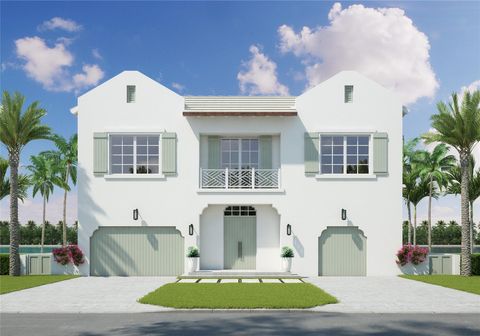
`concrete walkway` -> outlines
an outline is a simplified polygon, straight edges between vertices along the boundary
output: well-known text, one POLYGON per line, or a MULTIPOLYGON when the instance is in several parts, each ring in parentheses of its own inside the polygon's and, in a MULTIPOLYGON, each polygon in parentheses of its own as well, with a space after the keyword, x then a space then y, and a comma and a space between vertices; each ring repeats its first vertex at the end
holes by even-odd
POLYGON ((74 279, 0 295, 0 312, 7 313, 106 313, 168 311, 173 309, 137 303, 137 300, 148 293, 169 282, 176 281, 175 277, 81 277, 74 279))
POLYGON ((316 277, 303 279, 307 282, 311 282, 337 298, 341 303, 319 307, 312 309, 316 311, 351 313, 476 313, 480 314, 480 296, 456 290, 397 277, 316 277))

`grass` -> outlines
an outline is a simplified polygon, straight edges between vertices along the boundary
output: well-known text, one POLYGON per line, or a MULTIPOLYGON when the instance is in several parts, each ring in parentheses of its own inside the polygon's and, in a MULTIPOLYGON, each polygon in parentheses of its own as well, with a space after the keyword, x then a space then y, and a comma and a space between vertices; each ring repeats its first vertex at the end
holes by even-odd
POLYGON ((207 283, 171 283, 163 286, 141 298, 139 302, 146 304, 158 305, 167 307, 180 308, 240 309, 265 308, 277 309, 284 308, 308 308, 338 302, 336 298, 326 293, 322 290, 312 284, 302 283, 279 284, 271 283, 227 283, 223 284, 207 283))
POLYGON ((457 275, 401 275, 402 278, 404 278, 423 282, 431 284, 459 290, 471 293, 480 295, 480 276, 473 276, 469 277, 457 275))
POLYGON ((16 276, 2 275, 0 278, 0 294, 4 294, 12 292, 35 287, 43 285, 57 282, 67 280, 78 277, 74 275, 36 275, 16 276))

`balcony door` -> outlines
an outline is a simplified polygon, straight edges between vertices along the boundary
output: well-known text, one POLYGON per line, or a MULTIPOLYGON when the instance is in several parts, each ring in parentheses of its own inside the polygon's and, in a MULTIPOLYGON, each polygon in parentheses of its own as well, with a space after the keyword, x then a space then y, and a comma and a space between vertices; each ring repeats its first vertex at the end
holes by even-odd
POLYGON ((258 139, 254 138, 246 138, 238 139, 226 138, 221 140, 221 168, 249 170, 253 168, 258 169, 259 167, 259 146, 258 139))

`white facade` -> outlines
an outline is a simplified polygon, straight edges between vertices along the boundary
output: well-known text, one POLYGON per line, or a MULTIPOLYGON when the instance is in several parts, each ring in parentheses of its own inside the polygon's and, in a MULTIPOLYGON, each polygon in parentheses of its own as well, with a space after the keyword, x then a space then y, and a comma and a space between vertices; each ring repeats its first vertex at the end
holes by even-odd
MULTIPOLYGON (((298 116, 184 116, 185 99, 137 71, 125 71, 78 98, 78 105, 71 110, 78 115, 79 153, 78 186, 79 245, 85 253, 87 263, 81 266, 81 272, 86 275, 90 274, 90 237, 100 226, 175 226, 185 238, 185 250, 190 246, 200 247, 200 269, 222 269, 224 264, 223 237, 223 211, 229 205, 248 205, 256 208, 256 271, 281 271, 280 248, 291 245, 295 253, 291 272, 303 275, 318 275, 318 238, 328 226, 357 226, 367 238, 366 275, 385 275, 398 274, 399 270, 395 262, 395 252, 401 246, 402 198, 402 106, 395 95, 357 72, 343 71, 292 100, 298 116), (253 138, 264 135, 272 136, 272 167, 280 171, 279 187, 271 189, 200 189, 200 168, 208 168, 208 135, 236 138, 253 138), (99 132, 110 134, 158 134, 165 131, 177 133, 176 176, 107 174, 97 177, 93 172, 94 133, 99 132), (304 137, 305 132, 317 132, 321 134, 364 135, 369 136, 369 173, 362 175, 305 174, 304 137), (388 174, 373 174, 372 135, 376 132, 388 133, 388 174), (126 85, 136 85, 135 103, 126 103, 126 85), (354 86, 353 102, 346 103, 344 97, 344 85, 354 86), (139 220, 133 220, 132 209, 138 209, 139 220), (347 220, 341 220, 341 209, 347 209, 347 220), (189 224, 194 226, 194 235, 189 235, 189 224), (287 224, 291 224, 292 234, 287 236, 287 224)), ((269 97, 258 97, 258 108, 262 108, 262 100, 269 97)))

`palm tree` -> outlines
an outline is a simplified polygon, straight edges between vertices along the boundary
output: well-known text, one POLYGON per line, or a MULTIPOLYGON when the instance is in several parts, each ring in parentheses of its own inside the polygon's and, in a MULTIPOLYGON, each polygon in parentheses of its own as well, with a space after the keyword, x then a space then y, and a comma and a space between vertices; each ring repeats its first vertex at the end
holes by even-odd
POLYGON ((31 164, 26 168, 32 173, 31 178, 33 189, 32 197, 34 197, 39 191, 43 198, 43 217, 41 239, 41 251, 43 254, 43 249, 45 238, 46 210, 46 204, 48 201, 50 194, 53 193, 54 186, 58 186, 62 188, 68 188, 64 183, 54 162, 52 159, 45 155, 41 155, 35 156, 31 156, 31 164))
POLYGON ((58 150, 45 152, 46 155, 50 156, 55 160, 56 164, 60 170, 64 184, 68 188, 64 188, 63 211, 63 245, 65 246, 67 243, 66 216, 67 194, 70 189, 69 184, 70 178, 74 186, 76 185, 78 153, 78 138, 76 133, 67 140, 61 136, 55 134, 52 138, 58 150))
POLYGON ((47 139, 51 136, 50 128, 41 122, 42 117, 46 114, 45 110, 39 107, 39 102, 33 102, 22 112, 25 99, 21 94, 17 92, 12 96, 6 91, 4 91, 0 108, 0 140, 7 148, 9 156, 10 174, 10 248, 9 271, 10 275, 20 276, 19 237, 20 230, 18 216, 19 177, 18 172, 20 156, 22 150, 29 142, 39 139, 47 139))
POLYGON ((428 242, 429 250, 431 250, 431 232, 432 228, 431 221, 431 207, 432 197, 437 188, 440 190, 448 185, 448 177, 447 173, 454 165, 456 161, 454 155, 448 155, 449 148, 444 144, 437 144, 431 153, 425 150, 419 151, 415 160, 418 165, 420 178, 428 181, 429 188, 428 219, 428 242))
POLYGON ((473 93, 466 91, 460 106, 456 92, 452 94, 452 100, 448 104, 441 102, 437 103, 438 114, 431 115, 432 125, 435 132, 426 133, 423 137, 428 143, 435 142, 441 142, 450 145, 458 151, 460 160, 461 178, 461 216, 462 236, 461 263, 460 275, 471 276, 471 253, 469 215, 469 184, 468 161, 474 147, 480 140, 480 90, 473 93))
MULTIPOLYGON (((475 171, 475 160, 472 154, 469 159, 468 167, 469 183, 468 187, 470 215, 469 214, 470 224, 470 240, 471 248, 472 252, 474 243, 473 234, 474 223, 473 216, 473 205, 476 200, 480 197, 480 168, 475 171)), ((449 185, 447 189, 447 193, 456 195, 461 194, 461 168, 458 164, 450 171, 449 176, 450 181, 449 185)))
MULTIPOLYGON (((413 241, 413 245, 416 245, 417 217, 417 206, 425 197, 429 196, 430 192, 430 184, 428 180, 423 179, 419 179, 414 185, 410 192, 409 197, 411 203, 412 203, 414 210, 414 218, 413 241)), ((432 196, 434 198, 438 198, 438 194, 434 189, 432 196)))
POLYGON ((417 152, 415 149, 419 141, 419 138, 414 138, 403 144, 403 173, 402 177, 403 181, 403 196, 407 207, 408 217, 408 243, 411 244, 411 226, 412 222, 411 213, 411 202, 409 198, 410 191, 415 187, 416 180, 418 177, 418 173, 414 167, 413 162, 417 152))
MULTIPOLYGON (((0 200, 4 198, 10 194, 10 183, 9 179, 6 175, 8 168, 9 164, 8 160, 4 159, 5 158, 0 157, 0 200)), ((29 176, 21 174, 18 177, 18 198, 23 202, 26 197, 27 199, 27 191, 30 185, 29 176)))

